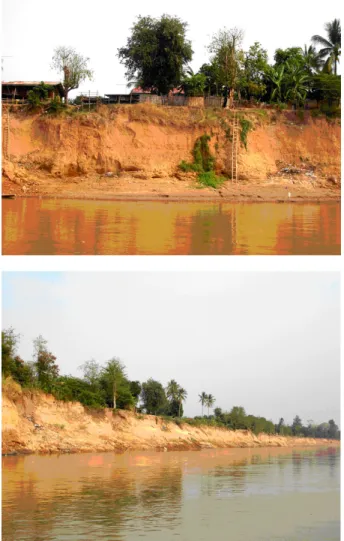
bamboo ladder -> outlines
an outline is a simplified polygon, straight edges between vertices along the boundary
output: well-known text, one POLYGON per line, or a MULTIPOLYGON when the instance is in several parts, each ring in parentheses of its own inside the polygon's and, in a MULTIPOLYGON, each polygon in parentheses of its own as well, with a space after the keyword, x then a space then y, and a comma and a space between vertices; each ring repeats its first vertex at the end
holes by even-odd
POLYGON ((234 112, 232 127, 232 146, 231 163, 232 183, 234 180, 237 184, 238 177, 238 173, 237 160, 239 144, 239 121, 236 112, 234 112))
POLYGON ((10 120, 9 107, 7 110, 7 114, 6 121, 3 134, 3 147, 4 157, 9 160, 9 145, 10 125, 10 120))

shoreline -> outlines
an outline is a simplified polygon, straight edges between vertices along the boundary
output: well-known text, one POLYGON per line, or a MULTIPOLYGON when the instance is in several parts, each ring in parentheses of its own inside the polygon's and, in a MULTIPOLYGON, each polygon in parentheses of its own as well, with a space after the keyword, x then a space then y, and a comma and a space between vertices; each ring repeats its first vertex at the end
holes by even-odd
POLYGON ((81 190, 49 191, 38 191, 34 193, 18 193, 18 190, 3 189, 2 195, 14 195, 14 199, 58 199, 88 201, 143 202, 153 202, 228 203, 274 203, 278 204, 299 203, 336 203, 341 202, 341 189, 319 188, 311 191, 306 189, 297 189, 289 198, 285 190, 279 186, 247 186, 216 189, 204 189, 201 194, 199 189, 179 191, 175 190, 160 191, 155 190, 139 191, 120 191, 110 192, 92 189, 88 191, 81 190))
MULTIPOLYGON (((140 446, 118 447, 111 449, 101 447, 83 448, 79 449, 75 448, 63 448, 56 450, 34 450, 24 449, 16 451, 7 452, 2 452, 2 457, 9 457, 16 456, 16 457, 37 455, 35 456, 57 456, 63 454, 108 453, 112 453, 121 454, 133 452, 152 452, 156 453, 165 452, 173 452, 213 450, 234 449, 252 449, 269 450, 273 449, 288 450, 303 448, 311 449, 312 448, 323 448, 327 447, 340 448, 340 441, 336 440, 329 440, 319 439, 314 442, 307 441, 311 438, 300 438, 300 442, 290 442, 286 445, 271 442, 268 445, 266 441, 261 445, 218 445, 195 443, 193 445, 179 444, 177 442, 163 446, 159 445, 155 447, 140 446)), ((266 434, 258 434, 257 438, 266 434)), ((288 440, 288 437, 282 437, 280 438, 288 440)), ((239 431, 231 431, 235 433, 239 431)))

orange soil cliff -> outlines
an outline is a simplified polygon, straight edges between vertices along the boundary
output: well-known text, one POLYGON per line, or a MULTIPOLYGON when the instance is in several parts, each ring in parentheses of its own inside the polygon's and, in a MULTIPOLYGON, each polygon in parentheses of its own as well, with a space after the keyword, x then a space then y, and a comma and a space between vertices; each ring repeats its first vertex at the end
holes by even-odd
MULTIPOLYGON (((230 176, 231 160, 231 145, 230 128, 232 115, 231 111, 186 108, 160 107, 148 105, 101 107, 97 112, 72 114, 55 117, 44 115, 28 115, 23 112, 10 112, 9 144, 4 150, 3 176, 8 188, 12 187, 12 193, 23 194, 61 194, 73 188, 73 192, 87 192, 92 179, 92 188, 108 193, 117 193, 119 189, 129 192, 142 191, 155 192, 162 186, 184 192, 195 187, 195 174, 184 174, 177 168, 181 160, 191 161, 195 139, 206 132, 211 135, 211 147, 216 159, 216 167, 219 173, 230 176)), ((238 158, 239 183, 289 183, 310 189, 323 186, 334 186, 338 189, 340 181, 340 120, 329 121, 324 118, 314 118, 306 111, 302 118, 292 111, 278 113, 270 110, 237 112, 251 122, 253 128, 247 135, 247 150, 241 145, 238 158)), ((2 121, 4 131, 8 121, 5 113, 2 121)))
POLYGON ((88 411, 79 403, 57 401, 54 397, 37 392, 32 393, 15 385, 11 387, 10 397, 6 391, 3 393, 2 408, 2 453, 58 452, 114 451, 155 449, 162 450, 196 449, 218 447, 284 447, 326 445, 339 445, 338 441, 323 440, 308 438, 285 437, 262 434, 256 436, 248 431, 231 431, 226 429, 207 427, 196 427, 185 424, 179 426, 173 422, 168 422, 150 415, 137 415, 131 412, 120 410, 115 413, 110 410, 88 411))

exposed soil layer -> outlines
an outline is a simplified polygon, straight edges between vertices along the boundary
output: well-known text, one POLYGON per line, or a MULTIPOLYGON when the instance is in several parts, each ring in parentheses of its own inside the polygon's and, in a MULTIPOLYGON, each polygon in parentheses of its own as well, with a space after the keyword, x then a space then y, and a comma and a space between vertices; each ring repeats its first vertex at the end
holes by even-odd
POLYGON ((248 431, 231 431, 225 428, 197 427, 186 424, 179 425, 173 422, 167 422, 162 418, 149 415, 138 415, 132 412, 120 410, 114 412, 108 409, 102 410, 87 410, 80 403, 58 401, 52 396, 36 392, 22 391, 19 386, 12 385, 10 391, 3 392, 2 409, 2 454, 47 453, 105 451, 146 450, 189 450, 205 448, 262 447, 285 447, 330 445, 339 446, 339 441, 276 436, 264 434, 255 435, 248 431))
MULTIPOLYGON (((218 189, 200 187, 196 173, 183 173, 178 166, 183 161, 192 162, 192 152, 196 139, 205 133, 211 135, 211 149, 216 159, 216 172, 228 179, 231 174, 231 159, 232 147, 231 136, 232 112, 223 110, 160 107, 148 105, 101 107, 98 112, 71 114, 59 117, 50 117, 46 115, 28 115, 24 112, 10 112, 8 148, 4 149, 3 174, 3 193, 26 196, 31 195, 76 198, 123 199, 226 199, 232 201, 286 201, 340 199, 340 121, 313 117, 307 112, 300 116, 291 111, 279 113, 273 111, 251 110, 236 112, 250 121, 252 127, 247 136, 247 149, 241 144, 238 155, 238 183, 228 180, 218 189)), ((3 115, 3 130, 6 126, 8 115, 3 115)))

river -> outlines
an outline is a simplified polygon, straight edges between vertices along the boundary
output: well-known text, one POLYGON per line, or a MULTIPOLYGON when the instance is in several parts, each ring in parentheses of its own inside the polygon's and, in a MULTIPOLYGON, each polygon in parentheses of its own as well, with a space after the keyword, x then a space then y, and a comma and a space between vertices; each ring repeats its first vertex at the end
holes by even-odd
POLYGON ((136 541, 141 538, 150 541, 229 541, 340 541, 340 450, 329 448, 288 449, 284 448, 207 450, 202 451, 109 453, 50 456, 21 456, 3 457, 2 469, 3 481, 3 541, 136 541))
POLYGON ((197 255, 230 254, 333 255, 340 254, 340 203, 333 202, 321 203, 241 203, 117 201, 75 200, 62 199, 19 198, 12 200, 3 200, 3 255, 69 255, 80 255, 167 254, 176 255, 192 254, 197 255))

